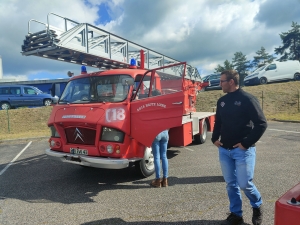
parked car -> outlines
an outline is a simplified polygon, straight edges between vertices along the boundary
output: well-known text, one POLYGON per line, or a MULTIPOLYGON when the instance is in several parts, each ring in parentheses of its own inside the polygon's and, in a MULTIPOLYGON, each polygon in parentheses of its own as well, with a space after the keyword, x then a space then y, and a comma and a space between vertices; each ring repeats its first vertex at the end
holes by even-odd
POLYGON ((268 64, 257 69, 252 73, 244 78, 244 85, 248 86, 253 85, 261 84, 265 84, 273 82, 283 81, 290 80, 299 80, 300 78, 300 65, 299 61, 295 60, 288 60, 290 61, 278 62, 274 62, 270 64, 268 64))
POLYGON ((49 94, 44 93, 36 87, 23 85, 0 85, 0 109, 8 109, 17 107, 30 106, 48 106, 52 104, 53 103, 57 103, 58 99, 58 97, 53 97, 49 94))
POLYGON ((220 78, 221 74, 209 74, 211 75, 207 75, 202 78, 203 81, 205 82, 209 82, 209 85, 205 88, 207 89, 211 87, 219 87, 220 85, 220 78))

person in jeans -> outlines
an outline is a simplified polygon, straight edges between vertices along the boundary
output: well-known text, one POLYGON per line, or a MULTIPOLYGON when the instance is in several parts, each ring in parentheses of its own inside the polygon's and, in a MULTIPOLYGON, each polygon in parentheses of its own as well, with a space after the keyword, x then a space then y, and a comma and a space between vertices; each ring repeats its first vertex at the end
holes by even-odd
POLYGON ((261 225, 263 216, 262 205, 262 198, 260 193, 253 182, 256 156, 256 149, 255 144, 263 134, 267 127, 267 122, 258 101, 255 97, 239 88, 239 74, 234 70, 229 70, 221 72, 220 85, 222 88, 223 92, 228 94, 221 97, 217 102, 216 116, 212 139, 213 144, 217 146, 219 150, 219 159, 223 176, 225 180, 227 192, 230 203, 230 214, 224 222, 225 225, 236 225, 243 224, 242 198, 240 190, 243 190, 249 200, 253 209, 252 222, 255 225, 261 225))
POLYGON ((167 148, 169 138, 168 131, 168 130, 163 131, 157 135, 152 144, 152 152, 154 157, 154 161, 155 173, 156 179, 149 184, 153 187, 167 187, 168 185, 168 180, 167 182, 168 174, 168 169, 167 148), (160 173, 160 159, 162 162, 163 177, 161 180, 160 173))

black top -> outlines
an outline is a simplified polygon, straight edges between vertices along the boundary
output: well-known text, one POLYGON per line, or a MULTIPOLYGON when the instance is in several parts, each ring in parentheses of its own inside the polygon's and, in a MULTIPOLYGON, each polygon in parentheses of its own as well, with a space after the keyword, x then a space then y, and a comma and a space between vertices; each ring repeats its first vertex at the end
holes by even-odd
POLYGON ((235 91, 227 94, 219 99, 217 103, 216 118, 213 132, 211 141, 212 140, 213 144, 221 135, 221 143, 223 143, 223 147, 227 149, 232 149, 234 144, 240 143, 246 148, 253 146, 258 141, 265 131, 267 127, 267 122, 257 99, 252 95, 246 92, 241 89, 238 89, 235 91))

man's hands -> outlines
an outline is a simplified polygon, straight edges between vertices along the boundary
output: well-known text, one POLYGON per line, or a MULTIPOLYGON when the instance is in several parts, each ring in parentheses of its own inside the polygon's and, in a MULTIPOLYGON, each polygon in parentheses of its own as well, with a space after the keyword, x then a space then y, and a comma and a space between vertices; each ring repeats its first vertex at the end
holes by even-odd
POLYGON ((238 143, 232 147, 236 148, 237 148, 237 147, 243 150, 247 150, 244 146, 243 147, 241 143, 238 143))
MULTIPOLYGON (((236 144, 232 147, 237 148, 237 147, 243 150, 247 150, 244 146, 243 147, 241 143, 238 143, 236 144)), ((214 145, 218 147, 220 147, 224 144, 222 143, 218 140, 214 142, 214 145)))
POLYGON ((222 143, 218 140, 214 142, 214 145, 218 147, 222 146, 224 144, 222 143))

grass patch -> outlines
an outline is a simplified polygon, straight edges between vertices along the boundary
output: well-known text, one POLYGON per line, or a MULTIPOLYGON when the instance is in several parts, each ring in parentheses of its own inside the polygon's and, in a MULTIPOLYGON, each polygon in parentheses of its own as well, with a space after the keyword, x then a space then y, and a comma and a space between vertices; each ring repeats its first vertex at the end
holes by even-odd
MULTIPOLYGON (((299 103, 300 81, 292 81, 290 82, 278 83, 246 87, 243 87, 244 90, 254 95, 259 101, 266 117, 269 120, 287 120, 300 121, 299 103)), ((212 112, 215 106, 217 101, 220 97, 224 95, 223 90, 215 90, 211 91, 201 92, 197 97, 196 107, 198 111, 207 111, 212 112)))
MULTIPOLYGON (((244 87, 243 89, 257 97, 263 107, 264 112, 268 120, 275 120, 300 121, 300 113, 298 110, 300 85, 300 81, 295 82, 289 82, 272 84, 249 87, 244 87)), ((47 125, 47 122, 51 113, 52 107, 41 107, 37 108, 22 108, 10 110, 0 110, 0 141, 3 140, 24 138, 45 137, 50 137, 50 131, 47 125)), ((225 94, 220 90, 214 90, 210 91, 201 92, 197 97, 196 107, 198 111, 209 112, 213 112, 215 106, 218 99, 225 94)))
POLYGON ((48 136, 50 135, 50 131, 47 125, 47 122, 51 112, 52 107, 40 107, 38 108, 22 108, 10 110, 6 111, 7 110, 0 110, 0 140, 14 139, 21 138, 28 138, 48 136))

